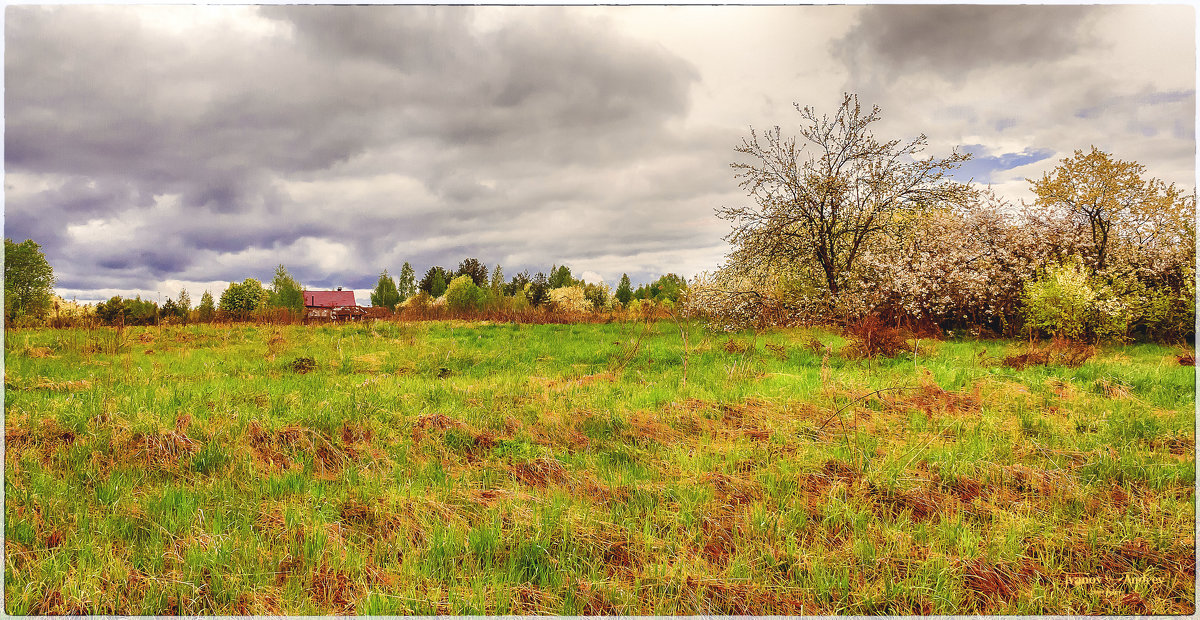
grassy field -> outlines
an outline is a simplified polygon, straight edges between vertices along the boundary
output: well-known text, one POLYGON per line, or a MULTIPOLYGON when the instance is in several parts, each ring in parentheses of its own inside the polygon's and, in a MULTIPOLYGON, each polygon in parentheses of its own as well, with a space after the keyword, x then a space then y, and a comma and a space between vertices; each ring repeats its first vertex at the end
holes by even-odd
POLYGON ((999 341, 920 341, 919 354, 875 361, 846 359, 841 336, 822 330, 784 329, 726 335, 690 328, 686 357, 677 325, 669 322, 544 325, 382 322, 339 326, 201 326, 80 331, 18 330, 5 336, 5 610, 11 614, 902 614, 1189 614, 1195 610, 1195 372, 1177 363, 1172 348, 1149 345, 1107 346, 1080 367, 1036 366, 1017 371, 997 362, 1018 345, 999 341))

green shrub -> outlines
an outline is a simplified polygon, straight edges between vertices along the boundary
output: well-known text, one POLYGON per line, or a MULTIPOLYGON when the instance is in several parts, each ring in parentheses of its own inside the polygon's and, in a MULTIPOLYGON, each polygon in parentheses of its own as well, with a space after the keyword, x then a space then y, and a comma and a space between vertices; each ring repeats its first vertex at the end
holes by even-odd
POLYGON ((1130 308, 1114 291, 1112 287, 1092 276, 1087 269, 1075 260, 1047 269, 1040 279, 1027 283, 1022 297, 1024 318, 1027 326, 1052 335, 1078 340, 1121 340, 1129 332, 1130 308))
POLYGON ((469 275, 463 275, 452 280, 446 290, 445 297, 448 308, 454 311, 478 311, 482 310, 487 300, 487 295, 485 291, 477 286, 469 275))

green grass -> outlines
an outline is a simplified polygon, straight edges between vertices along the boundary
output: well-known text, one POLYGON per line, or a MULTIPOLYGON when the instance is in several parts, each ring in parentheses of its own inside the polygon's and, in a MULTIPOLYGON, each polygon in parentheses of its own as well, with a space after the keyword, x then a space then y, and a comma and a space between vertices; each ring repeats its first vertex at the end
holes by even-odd
POLYGON ((1018 372, 996 361, 1020 346, 999 341, 921 341, 921 354, 867 361, 842 357, 843 337, 818 329, 780 329, 725 335, 691 328, 686 381, 680 335, 673 322, 566 325, 378 322, 335 326, 258 326, 9 331, 5 339, 5 610, 12 614, 805 614, 1181 614, 1195 611, 1195 368, 1177 365, 1171 348, 1151 345, 1109 346, 1078 368, 1034 366, 1018 372), (315 369, 297 372, 298 358, 312 358, 315 369))

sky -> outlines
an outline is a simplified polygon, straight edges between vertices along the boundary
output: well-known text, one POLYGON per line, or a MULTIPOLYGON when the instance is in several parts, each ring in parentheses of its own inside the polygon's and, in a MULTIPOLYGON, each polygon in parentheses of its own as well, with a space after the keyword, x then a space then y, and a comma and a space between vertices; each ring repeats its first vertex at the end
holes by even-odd
POLYGON ((186 287, 193 301, 250 276, 268 282, 279 263, 311 289, 347 287, 364 303, 384 268, 395 276, 407 260, 419 274, 435 264, 452 269, 469 256, 513 274, 567 264, 575 275, 614 286, 624 272, 637 284, 671 271, 687 278, 720 266, 730 225, 714 215, 719 207, 752 204, 731 170, 741 138, 776 125, 796 136, 801 120, 794 103, 832 114, 846 92, 882 109, 875 136, 885 139, 929 138, 925 154, 944 157, 957 148, 974 156, 957 177, 988 185, 1012 201, 1029 200, 1028 182, 1090 145, 1146 166, 1148 174, 1190 188, 1195 186, 1196 17, 1192 6, 974 6, 970 5, 557 7, 383 6, 7 6, 4 16, 4 236, 40 243, 58 278, 57 294, 84 302, 138 294, 161 302, 186 287))

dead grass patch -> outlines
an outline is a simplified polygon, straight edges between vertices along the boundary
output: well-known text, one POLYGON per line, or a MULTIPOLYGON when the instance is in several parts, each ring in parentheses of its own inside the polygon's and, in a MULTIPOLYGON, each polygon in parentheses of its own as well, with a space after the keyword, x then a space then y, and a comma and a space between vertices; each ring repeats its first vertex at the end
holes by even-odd
POLYGON ((964 586, 968 593, 972 609, 982 611, 993 605, 1003 604, 1015 598, 1019 592, 1024 580, 1018 572, 1010 567, 980 558, 968 561, 963 565, 964 586))
POLYGON ((848 322, 842 332, 851 342, 841 350, 846 357, 871 359, 878 357, 894 357, 902 352, 913 352, 915 347, 907 342, 908 332, 888 324, 876 315, 868 315, 860 319, 848 322))
POLYGON ((54 351, 48 347, 26 347, 22 350, 24 355, 31 358, 57 358, 58 356, 54 355, 54 351))
POLYGON ((125 446, 123 452, 133 459, 146 463, 163 467, 177 466, 181 458, 194 454, 200 449, 200 443, 180 432, 172 430, 167 432, 151 433, 135 432, 125 446))
POLYGON ((1001 361, 1003 365, 1016 370, 1021 370, 1033 366, 1062 366, 1074 368, 1078 367, 1096 354, 1096 347, 1061 337, 1056 337, 1043 347, 1031 341, 1023 352, 1007 355, 1001 361))
POLYGON ((916 388, 902 392, 881 393, 879 397, 889 409, 898 410, 918 409, 928 415, 936 413, 955 414, 979 411, 982 401, 979 384, 976 384, 970 393, 946 391, 926 376, 916 388))
POLYGON ((332 612, 339 615, 347 615, 354 612, 354 605, 359 593, 359 589, 346 572, 329 569, 328 565, 323 563, 312 572, 307 590, 312 600, 332 612))
POLYGON ((773 615, 813 615, 818 612, 805 591, 798 588, 768 587, 747 581, 712 578, 700 578, 689 576, 679 586, 679 596, 683 609, 679 612, 688 615, 739 615, 750 616, 773 615))
POLYGON ((762 497, 762 491, 758 483, 750 480, 737 478, 718 472, 710 472, 701 477, 701 481, 712 485, 717 497, 728 504, 735 505, 750 503, 762 497))
POLYGON ((336 445, 328 438, 316 431, 292 425, 273 433, 264 429, 256 420, 252 420, 247 427, 247 434, 252 451, 259 461, 265 463, 271 468, 290 469, 296 464, 293 459, 299 454, 306 454, 310 456, 314 473, 318 478, 329 479, 338 473, 360 454, 357 450, 351 456, 344 447, 336 445))
POLYGON ((44 377, 37 377, 34 382, 19 389, 36 390, 67 391, 86 390, 92 387, 91 381, 86 379, 56 382, 44 377))
POLYGON ((556 459, 542 457, 531 461, 514 464, 509 469, 510 474, 518 481, 524 484, 543 488, 550 484, 565 484, 570 480, 565 469, 556 459))
POLYGON ((640 411, 629 419, 629 427, 624 434, 636 443, 644 445, 670 445, 681 439, 682 434, 663 422, 658 418, 640 411))
POLYGON ((317 365, 313 357, 299 357, 288 363, 288 368, 299 374, 304 374, 312 371, 316 369, 317 365))
POLYGON ((827 460, 822 467, 822 472, 828 479, 842 481, 848 484, 852 484, 862 477, 861 471, 858 468, 839 460, 827 460))
POLYGON ((868 492, 874 500, 876 512, 886 514, 895 518, 907 513, 915 521, 928 521, 938 519, 943 511, 950 505, 946 497, 935 491, 927 489, 916 489, 905 491, 898 491, 890 489, 881 489, 871 484, 868 492))
POLYGON ((509 591, 511 608, 510 612, 514 615, 551 615, 557 613, 560 600, 557 596, 532 585, 526 584, 514 584, 509 591))
POLYGON ((749 344, 739 342, 731 338, 729 338, 723 343, 721 347, 726 353, 733 354, 743 354, 751 348, 749 344))
POLYGON ((961 502, 965 504, 971 503, 975 498, 980 497, 983 493, 983 487, 980 482, 972 478, 966 477, 959 477, 947 487, 948 491, 961 502))

